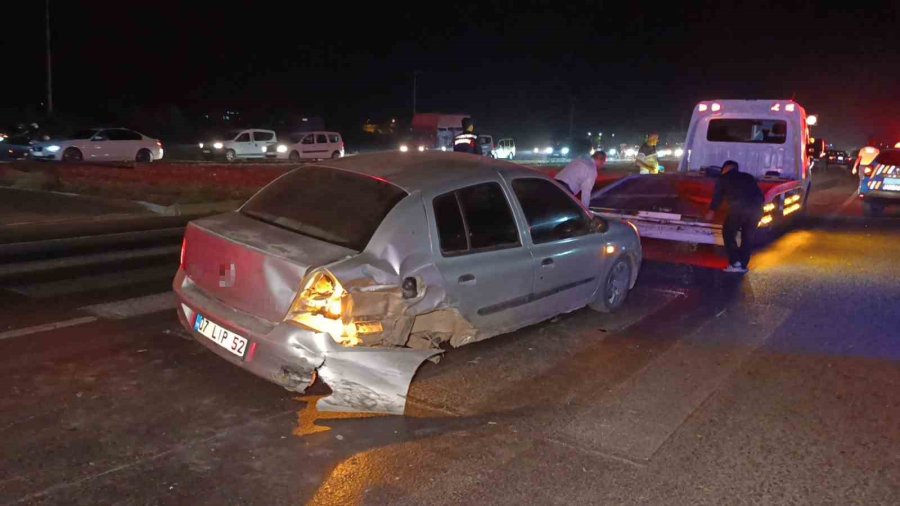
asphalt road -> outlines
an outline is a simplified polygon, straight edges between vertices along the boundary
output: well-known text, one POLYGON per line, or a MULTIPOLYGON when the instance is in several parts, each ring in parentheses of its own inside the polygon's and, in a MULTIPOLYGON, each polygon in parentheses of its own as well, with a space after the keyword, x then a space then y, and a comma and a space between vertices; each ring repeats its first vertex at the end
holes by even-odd
POLYGON ((65 250, 36 259, 8 254, 0 267, 0 478, 0 504, 583 504, 895 504, 900 490, 900 335, 898 328, 900 218, 866 219, 852 195, 854 180, 830 173, 816 181, 830 181, 811 200, 809 220, 759 250, 746 277, 717 272, 715 251, 652 243, 637 286, 622 312, 605 316, 586 309, 518 332, 450 351, 439 364, 426 363, 411 386, 406 417, 325 416, 314 411, 315 394, 302 398, 232 367, 186 337, 177 323, 168 286, 178 262, 178 235, 148 233, 142 241, 65 250))

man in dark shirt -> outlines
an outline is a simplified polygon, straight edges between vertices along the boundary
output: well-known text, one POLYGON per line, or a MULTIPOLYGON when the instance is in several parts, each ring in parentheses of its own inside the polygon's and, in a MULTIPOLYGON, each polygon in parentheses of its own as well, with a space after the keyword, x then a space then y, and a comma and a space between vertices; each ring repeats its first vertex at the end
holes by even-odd
POLYGON ((726 217, 723 226, 723 239, 730 265, 724 271, 746 273, 750 259, 752 238, 761 217, 764 198, 755 178, 749 174, 740 172, 738 162, 729 159, 723 164, 721 174, 717 182, 707 218, 711 222, 716 211, 725 206, 726 217), (736 239, 739 232, 741 236, 741 243, 738 247, 736 239))

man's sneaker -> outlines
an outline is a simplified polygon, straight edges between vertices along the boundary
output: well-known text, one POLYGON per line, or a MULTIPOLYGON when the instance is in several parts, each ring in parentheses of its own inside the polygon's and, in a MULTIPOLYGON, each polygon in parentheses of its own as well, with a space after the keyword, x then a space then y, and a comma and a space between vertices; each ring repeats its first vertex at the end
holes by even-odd
POLYGON ((724 269, 723 268, 723 272, 734 273, 738 273, 747 272, 747 269, 743 268, 738 262, 734 262, 736 263, 730 265, 724 269))

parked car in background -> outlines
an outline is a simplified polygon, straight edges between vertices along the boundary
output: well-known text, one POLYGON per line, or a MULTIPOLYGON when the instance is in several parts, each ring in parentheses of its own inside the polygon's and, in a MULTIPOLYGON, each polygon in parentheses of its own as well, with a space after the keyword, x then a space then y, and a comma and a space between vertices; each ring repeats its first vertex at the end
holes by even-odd
POLYGON ((263 129, 228 130, 220 134, 212 134, 207 141, 198 143, 204 158, 209 159, 220 158, 230 162, 239 159, 264 158, 270 147, 274 148, 277 144, 277 137, 275 131, 263 129))
POLYGON ((499 140, 494 150, 494 156, 495 158, 511 160, 515 158, 516 154, 516 149, 515 140, 511 138, 505 138, 499 140))
POLYGON ((314 132, 304 132, 288 135, 287 142, 279 143, 272 149, 271 145, 264 155, 268 158, 286 159, 297 161, 304 159, 319 159, 340 158, 345 155, 345 146, 340 133, 328 131, 316 131, 314 132))
POLYGON ((495 148, 492 135, 479 134, 477 140, 481 149, 482 155, 487 156, 494 158, 496 157, 494 152, 495 148))
POLYGON ((366 411, 402 414, 410 380, 423 361, 440 353, 444 345, 458 347, 505 333, 587 306, 604 313, 620 308, 638 276, 643 254, 636 230, 627 223, 595 217, 549 176, 511 163, 457 153, 401 153, 390 152, 311 164, 276 179, 234 212, 193 221, 186 227, 180 267, 173 283, 180 321, 197 341, 232 364, 293 391, 303 392, 318 376, 333 392, 317 403, 322 411, 366 411))
POLYGON ((31 158, 41 160, 59 160, 68 162, 93 161, 134 161, 148 163, 163 158, 164 152, 160 141, 126 128, 92 128, 78 131, 72 134, 47 141, 35 143, 31 146, 30 153, 31 158))
POLYGON ((881 151, 871 163, 863 167, 858 192, 863 204, 863 209, 866 216, 880 216, 886 206, 900 204, 900 149, 888 149, 881 151))

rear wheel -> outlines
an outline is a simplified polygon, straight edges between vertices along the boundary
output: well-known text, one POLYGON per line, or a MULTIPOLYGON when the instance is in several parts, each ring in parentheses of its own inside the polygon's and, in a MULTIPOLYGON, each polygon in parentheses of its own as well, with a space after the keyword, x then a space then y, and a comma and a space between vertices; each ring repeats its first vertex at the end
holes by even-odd
POLYGON ((514 155, 511 153, 509 153, 507 157, 508 160, 512 160, 514 159, 514 155))
POLYGON ((614 263, 607 274, 607 275, 598 292, 595 300, 589 304, 589 307, 595 311, 607 313, 615 311, 623 305, 627 297, 631 281, 631 268, 628 261, 624 258, 619 257, 614 263))
POLYGON ((300 156, 299 152, 295 151, 291 151, 291 153, 289 155, 289 160, 294 161, 298 161, 300 160, 300 156))
POLYGON ((236 158, 236 153, 233 149, 228 149, 225 153, 225 160, 229 162, 233 162, 236 158))
POLYGON ((82 152, 78 149, 73 147, 69 147, 63 152, 62 159, 65 162, 79 162, 83 161, 83 156, 82 152))
POLYGON ((340 156, 341 156, 339 151, 335 151, 334 153, 333 151, 331 158, 334 159, 340 158, 340 156))
POLYGON ((152 162, 153 158, 152 157, 152 153, 147 149, 140 149, 136 155, 135 160, 140 163, 148 163, 152 162))
POLYGON ((863 201, 863 210, 865 215, 869 217, 878 217, 883 213, 884 209, 883 205, 867 201, 863 201))

